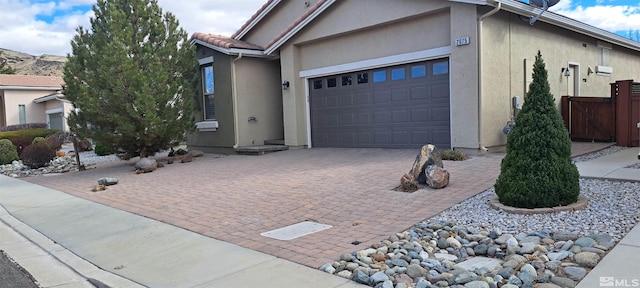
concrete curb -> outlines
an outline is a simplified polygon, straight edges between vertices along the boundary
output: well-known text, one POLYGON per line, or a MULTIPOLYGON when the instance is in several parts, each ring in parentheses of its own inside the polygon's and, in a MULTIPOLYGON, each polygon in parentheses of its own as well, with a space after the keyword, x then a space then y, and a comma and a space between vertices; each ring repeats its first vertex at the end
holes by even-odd
POLYGON ((507 206, 499 202, 497 194, 488 201, 490 206, 495 209, 504 211, 508 213, 524 215, 542 214, 560 212, 571 212, 583 209, 588 205, 588 199, 581 195, 578 198, 577 202, 571 204, 566 206, 559 206, 551 208, 535 208, 531 209, 527 208, 519 208, 515 207, 507 206))
POLYGON ((146 287, 130 280, 103 270, 58 244, 46 236, 10 215, 4 207, 0 204, 0 230, 3 236, 0 244, 8 244, 2 247, 19 265, 28 270, 41 287, 102 287, 146 287))

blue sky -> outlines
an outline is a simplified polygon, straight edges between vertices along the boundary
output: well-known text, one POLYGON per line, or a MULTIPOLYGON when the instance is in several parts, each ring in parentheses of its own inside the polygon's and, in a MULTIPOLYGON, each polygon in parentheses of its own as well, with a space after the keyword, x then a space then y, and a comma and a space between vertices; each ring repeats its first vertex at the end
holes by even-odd
MULTIPOLYGON (((70 51, 69 42, 78 26, 89 27, 89 19, 92 15, 91 7, 96 0, 0 0, 0 20, 0 47, 36 55, 46 54, 65 55, 70 51)), ((233 33, 258 9, 267 1, 263 0, 158 0, 163 10, 171 12, 178 18, 182 26, 188 33, 201 32, 229 35, 233 33)), ((633 31, 631 36, 638 37, 634 31, 640 30, 640 3, 636 0, 561 0, 558 4, 549 10, 554 12, 620 35, 629 39, 629 31, 633 31)))

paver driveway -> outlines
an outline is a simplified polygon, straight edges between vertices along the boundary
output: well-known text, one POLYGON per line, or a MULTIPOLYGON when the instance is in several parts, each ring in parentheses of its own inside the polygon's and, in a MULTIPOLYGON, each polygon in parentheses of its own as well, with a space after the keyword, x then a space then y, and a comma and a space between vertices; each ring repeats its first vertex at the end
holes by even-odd
MULTIPOLYGON (((444 189, 436 190, 428 188, 411 193, 393 191, 403 173, 409 170, 416 156, 415 150, 313 148, 280 152, 261 156, 216 155, 206 154, 190 163, 176 163, 146 174, 135 174, 133 167, 123 161, 99 165, 97 169, 57 176, 30 177, 25 180, 90 200, 168 223, 208 236, 313 267, 338 259, 339 255, 367 247, 434 215, 454 204, 493 186, 498 173, 502 154, 491 154, 475 157, 463 162, 444 161, 444 167, 451 172, 450 185, 444 189), (333 228, 289 241, 275 240, 259 234, 306 220, 333 225, 333 228), (101 192, 89 192, 100 177, 117 177, 120 183, 101 192), (353 241, 360 241, 360 245, 352 245, 353 241)), ((104 225, 110 225, 106 219, 104 225)))

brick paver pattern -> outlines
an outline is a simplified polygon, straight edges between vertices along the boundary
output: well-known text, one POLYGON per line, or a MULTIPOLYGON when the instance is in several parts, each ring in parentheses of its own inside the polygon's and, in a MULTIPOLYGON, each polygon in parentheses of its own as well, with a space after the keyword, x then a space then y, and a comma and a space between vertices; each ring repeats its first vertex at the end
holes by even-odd
MULTIPOLYGON (((292 150, 259 156, 220 155, 206 154, 190 163, 173 163, 151 173, 135 174, 132 162, 120 161, 102 164, 92 169, 55 176, 28 177, 24 180, 71 194, 89 200, 167 223, 211 237, 315 268, 338 259, 340 254, 366 248, 433 216, 454 205, 493 186, 498 175, 503 154, 487 154, 459 162, 444 161, 444 166, 451 174, 449 186, 443 189, 424 188, 413 193, 394 192, 403 173, 408 172, 417 154, 417 150, 371 149, 314 148, 310 149, 292 150), (288 241, 276 240, 259 234, 306 220, 332 225, 332 228, 288 241), (100 192, 90 192, 100 177, 117 177, 120 183, 100 192), (354 240, 362 243, 354 246, 354 240)), ((104 219, 104 225, 109 225, 109 219, 104 219)))

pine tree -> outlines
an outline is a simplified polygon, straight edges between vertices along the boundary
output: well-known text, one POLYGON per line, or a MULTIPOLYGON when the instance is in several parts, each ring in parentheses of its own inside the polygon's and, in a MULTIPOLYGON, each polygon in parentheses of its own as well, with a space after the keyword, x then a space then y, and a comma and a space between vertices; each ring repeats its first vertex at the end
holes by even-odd
POLYGON ((7 60, 1 57, 2 55, 2 51, 0 51, 0 74, 15 74, 15 70, 7 64, 7 60))
POLYGON ((571 160, 571 141, 562 119, 555 105, 554 97, 550 92, 547 73, 541 54, 538 50, 534 66, 533 81, 530 85, 522 111, 518 114, 514 128, 508 135, 507 140, 506 155, 501 164, 501 172, 495 185, 495 190, 501 203, 511 206, 525 208, 551 207, 575 203, 580 192, 578 170, 571 160))
POLYGON ((91 29, 78 27, 71 42, 72 50, 64 67, 65 97, 71 101, 76 109, 69 116, 70 129, 80 137, 88 138, 114 149, 123 150, 122 158, 127 159, 137 156, 147 157, 160 150, 174 146, 184 139, 185 133, 195 127, 192 114, 197 68, 195 49, 190 43, 186 31, 180 27, 177 19, 170 13, 163 13, 156 0, 99 0, 93 7, 94 16, 90 19, 91 29))

